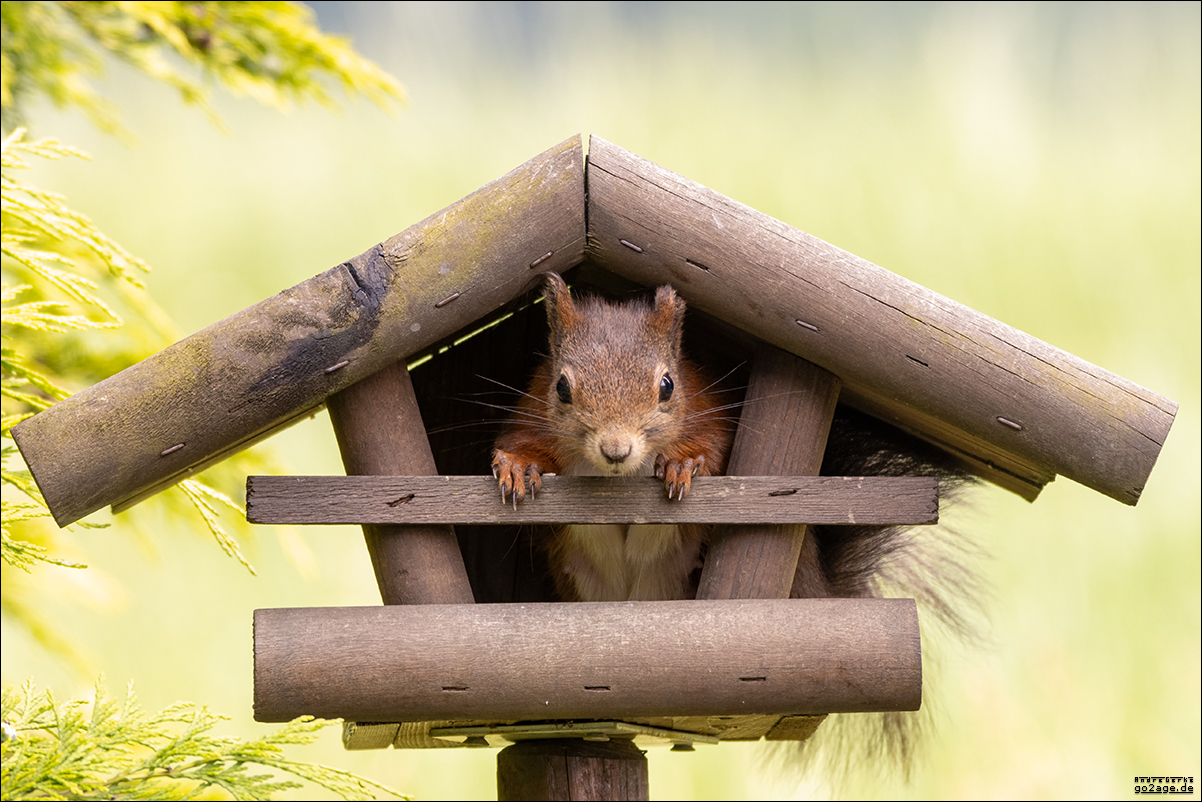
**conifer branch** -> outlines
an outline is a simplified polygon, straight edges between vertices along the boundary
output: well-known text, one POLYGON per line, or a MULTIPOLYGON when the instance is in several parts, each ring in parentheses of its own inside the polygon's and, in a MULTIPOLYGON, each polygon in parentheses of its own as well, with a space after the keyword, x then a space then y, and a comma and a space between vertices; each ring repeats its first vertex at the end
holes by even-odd
POLYGON ((122 702, 107 697, 99 681, 89 715, 87 701, 56 702, 49 691, 37 691, 31 681, 18 688, 4 688, 2 710, 6 736, 0 761, 0 791, 5 799, 189 799, 210 796, 217 788, 235 800, 267 799, 282 791, 304 786, 282 774, 324 787, 345 799, 372 799, 381 793, 404 798, 392 789, 338 769, 284 759, 282 746, 313 743, 322 729, 336 723, 303 716, 260 738, 248 742, 211 733, 226 718, 192 703, 178 703, 153 714, 146 714, 138 703, 131 683, 122 702))

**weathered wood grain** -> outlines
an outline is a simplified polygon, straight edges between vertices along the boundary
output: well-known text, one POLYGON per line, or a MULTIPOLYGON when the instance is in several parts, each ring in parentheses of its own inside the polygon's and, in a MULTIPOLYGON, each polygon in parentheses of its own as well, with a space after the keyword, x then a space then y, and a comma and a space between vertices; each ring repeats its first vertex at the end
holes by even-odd
MULTIPOLYGON (((672 739, 668 733, 687 733, 720 741, 790 740, 803 741, 811 736, 825 716, 781 716, 777 714, 762 715, 625 717, 622 724, 653 728, 659 732, 655 736, 635 734, 636 745, 661 745, 668 740, 678 743, 692 741, 688 738, 672 739)), ((472 747, 459 739, 464 736, 446 737, 447 729, 487 731, 489 744, 495 746, 499 727, 517 727, 528 734, 533 728, 529 723, 509 720, 458 719, 420 722, 368 723, 344 722, 343 743, 345 749, 420 748, 449 748, 472 747), (431 735, 431 731, 440 733, 438 737, 431 735)))
POLYGON ((1176 414, 1176 403, 595 137, 591 138, 588 158, 589 252, 592 259, 644 286, 671 282, 688 303, 831 371, 843 380, 846 399, 967 456, 985 477, 1031 497, 1058 473, 1131 505, 1137 501, 1176 414))
POLYGON ((482 524, 623 523, 882 524, 924 524, 938 522, 938 491, 936 479, 921 477, 695 477, 688 497, 683 502, 666 499, 662 483, 650 477, 565 477, 544 474, 542 491, 515 507, 501 503, 494 478, 480 476, 440 477, 358 476, 251 476, 247 483, 247 519, 256 524, 406 524, 427 523, 482 524))
POLYGON ((258 609, 255 613, 255 719, 282 722, 303 714, 360 721, 627 719, 663 716, 790 715, 918 709, 921 699, 921 662, 916 605, 908 599, 816 599, 494 605, 401 605, 361 608, 258 609))
MULTIPOLYGON (((790 353, 762 344, 755 356, 750 380, 727 470, 734 475, 819 475, 841 385, 838 377, 790 353)), ((824 576, 817 562, 817 547, 805 524, 754 526, 745 521, 714 527, 696 597, 707 599, 754 598, 789 598, 796 574, 818 578, 824 576)), ((827 596, 831 594, 815 592, 805 596, 827 596)))
POLYGON ((329 395, 464 328, 525 291, 540 271, 563 271, 581 261, 585 242, 582 140, 577 135, 463 199, 353 259, 213 325, 114 376, 59 403, 15 427, 14 436, 58 524, 66 525, 104 506, 142 497, 188 476, 324 402, 329 395))
POLYGON ((13 435, 60 526, 107 505, 125 507, 310 414, 331 395, 396 360, 423 351, 507 303, 531 284, 533 271, 570 269, 588 255, 598 265, 646 286, 671 281, 691 305, 840 376, 844 400, 958 453, 981 475, 1032 499, 1058 472, 1132 505, 1137 501, 1177 411, 1175 403, 594 137, 590 142, 587 234, 581 142, 576 136, 444 210, 356 257, 210 327, 17 425, 13 435))
POLYGON ((545 739, 519 742, 502 750, 498 755, 497 773, 498 797, 501 802, 547 800, 646 800, 650 798, 647 760, 643 752, 629 740, 616 739, 603 743, 593 743, 575 739, 545 739))
MULTIPOLYGON (((327 406, 347 475, 436 474, 435 464, 406 365, 395 363, 330 397, 327 406)), ((363 525, 364 535, 383 602, 389 604, 474 603, 474 597, 453 527, 428 524, 415 526, 363 525)))

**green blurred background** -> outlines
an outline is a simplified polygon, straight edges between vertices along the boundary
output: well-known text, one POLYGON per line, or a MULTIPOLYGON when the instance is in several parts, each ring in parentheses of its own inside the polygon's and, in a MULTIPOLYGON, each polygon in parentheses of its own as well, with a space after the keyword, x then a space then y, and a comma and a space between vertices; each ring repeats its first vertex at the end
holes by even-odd
MULTIPOLYGON (((139 140, 131 146, 98 132, 78 114, 35 108, 32 135, 51 135, 92 154, 94 162, 40 164, 29 178, 92 217, 101 229, 152 265, 151 291, 187 334, 366 250, 575 133, 591 133, 1176 400, 1182 408, 1138 508, 1129 508, 1061 478, 1033 506, 991 487, 945 518, 990 553, 982 570, 992 587, 988 643, 947 653, 936 695, 938 726, 909 785, 869 771, 839 793, 873 797, 1128 798, 1136 775, 1200 775, 1200 672, 1200 4, 314 3, 323 30, 353 36, 355 47, 404 82, 410 102, 393 117, 360 100, 335 113, 313 106, 282 113, 218 95, 226 135, 164 87, 112 63, 102 84, 139 140)), ((141 540, 108 529, 67 535, 90 570, 42 569, 40 606, 85 657, 75 668, 43 653, 23 631, 4 620, 2 670, 6 685, 33 676, 63 697, 87 696, 99 671, 115 693, 130 678, 148 710, 187 698, 232 716, 227 733, 262 734, 251 718, 251 611, 257 607, 378 604, 379 599, 359 533, 353 528, 260 529, 247 548, 257 579, 173 520, 163 519, 141 540)), ((832 788, 776 768, 757 745, 722 745, 687 754, 650 752, 652 798, 783 798, 831 795, 832 788)), ((349 768, 423 798, 495 798, 495 751, 345 753, 334 731, 292 756, 349 768)), ((341 472, 325 413, 275 438, 270 446, 293 473, 341 472)))

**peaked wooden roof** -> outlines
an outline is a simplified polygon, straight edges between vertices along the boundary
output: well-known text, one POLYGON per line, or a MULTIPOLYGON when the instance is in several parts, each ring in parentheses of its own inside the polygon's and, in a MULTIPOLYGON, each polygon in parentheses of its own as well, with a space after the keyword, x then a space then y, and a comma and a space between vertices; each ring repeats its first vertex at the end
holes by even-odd
POLYGON ((842 400, 961 455, 979 474, 1030 499, 1059 473, 1128 504, 1136 503, 1176 414, 1176 403, 593 136, 586 158, 578 135, 368 251, 228 318, 24 421, 12 433, 58 523, 64 526, 104 506, 127 507, 310 414, 329 396, 399 359, 410 359, 486 318, 533 286, 537 273, 589 263, 646 286, 672 283, 690 306, 832 371, 844 381, 842 400))

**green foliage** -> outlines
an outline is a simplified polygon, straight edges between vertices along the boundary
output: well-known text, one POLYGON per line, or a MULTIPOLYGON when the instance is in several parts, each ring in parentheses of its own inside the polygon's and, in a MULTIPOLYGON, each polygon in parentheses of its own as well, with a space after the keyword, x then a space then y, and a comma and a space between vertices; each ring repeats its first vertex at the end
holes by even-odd
POLYGON ((191 73, 200 73, 235 93, 246 95, 266 104, 284 107, 307 96, 327 105, 334 103, 321 79, 331 78, 352 93, 363 94, 383 106, 403 97, 399 84, 373 64, 357 55, 344 39, 323 34, 313 25, 311 9, 287 2, 5 2, 2 9, 3 35, 0 92, 8 128, 21 118, 29 99, 43 95, 59 106, 80 106, 96 124, 110 131, 120 128, 114 109, 91 88, 85 76, 100 72, 104 52, 177 89, 186 102, 198 105, 216 120, 209 103, 209 90, 191 73))
MULTIPOLYGON (((0 143, 0 254, 3 258, 4 281, 0 289, 4 332, 0 347, 0 394, 3 400, 0 434, 7 439, 14 425, 70 394, 64 385, 79 377, 41 367, 54 365, 52 355, 62 345, 61 338, 50 335, 117 328, 122 321, 113 308, 99 297, 96 274, 101 273, 131 287, 141 287, 135 274, 145 269, 141 262, 102 234, 86 217, 68 208, 60 196, 36 188, 18 179, 13 172, 29 168, 29 157, 52 158, 82 155, 52 140, 28 142, 19 128, 0 143)), ((5 486, 21 491, 27 501, 2 500, 2 559, 8 564, 27 570, 39 560, 67 567, 83 567, 68 561, 49 557, 45 547, 14 537, 16 532, 50 516, 29 473, 9 467, 17 456, 14 447, 3 445, 0 478, 5 486)), ((125 358, 132 363, 134 353, 125 358)))
MULTIPOLYGON (((73 388, 88 386, 168 345, 175 338, 163 315, 143 291, 137 275, 147 267, 97 229, 88 218, 69 208, 62 197, 20 181, 14 173, 30 166, 30 157, 53 158, 83 155, 52 140, 28 142, 20 128, 5 138, 0 148, 0 179, 4 194, 0 209, 0 251, 3 257, 3 283, 0 293, 4 331, 0 356, 0 394, 4 398, 0 434, 7 439, 16 423, 68 396, 73 388), (125 338, 73 339, 72 335, 91 332, 110 332, 118 328, 133 329, 125 338), (133 327, 123 326, 123 316, 133 319, 133 327)), ((53 538, 36 530, 50 515, 29 472, 9 467, 18 460, 15 448, 5 444, 0 478, 7 487, 21 491, 25 500, 3 499, 2 558, 9 565, 27 570, 39 560, 66 567, 83 567, 49 555, 47 548, 33 541, 53 538)), ((174 494, 181 494, 225 552, 251 569, 214 507, 214 502, 237 513, 241 511, 225 494, 196 480, 187 480, 174 494)), ((247 468, 245 460, 235 469, 247 468)))
MULTIPOLYGON (((311 9, 287 2, 9 2, 0 7, 0 92, 6 128, 23 117, 31 100, 43 96, 60 106, 80 106, 101 128, 119 129, 114 111, 89 85, 85 76, 99 72, 106 53, 179 90, 183 99, 208 111, 209 90, 196 76, 277 107, 308 97, 329 105, 333 102, 323 82, 328 78, 383 105, 403 97, 398 82, 356 54, 345 40, 323 34, 313 25, 311 9)), ((19 127, 3 140, 2 291, 4 335, 0 366, 0 389, 4 402, 0 435, 6 437, 18 422, 69 395, 145 358, 177 339, 171 324, 143 291, 137 276, 147 267, 65 204, 64 198, 17 180, 13 172, 29 168, 31 158, 87 157, 53 140, 28 141, 19 127)), ((3 484, 27 497, 17 502, 4 498, 3 559, 7 564, 27 569, 39 559, 67 566, 34 542, 37 522, 49 517, 29 473, 10 466, 18 454, 7 444, 3 450, 3 484), (18 529, 25 530, 24 542, 14 536, 18 529)), ((223 522, 218 509, 240 511, 227 495, 205 483, 190 479, 166 497, 166 504, 191 508, 226 552, 251 569, 223 522)), ((225 476, 230 487, 252 467, 246 459, 208 475, 225 476)))
MULTIPOLYGON (((122 322, 115 311, 97 295, 98 284, 83 274, 104 271, 136 287, 142 286, 134 274, 147 268, 142 263, 100 232, 86 217, 68 208, 62 197, 24 183, 12 174, 17 170, 28 169, 30 156, 52 159, 84 155, 52 140, 26 142, 23 130, 18 129, 5 138, 0 149, 0 186, 4 195, 0 211, 0 241, 6 274, 23 283, 13 286, 6 282, 1 299, 6 305, 31 292, 39 299, 3 308, 3 324, 31 332, 60 333, 117 327, 122 322), (80 314, 67 314, 69 301, 83 308, 80 314)), ((15 380, 4 385, 4 395, 20 402, 33 413, 70 394, 53 381, 32 369, 13 347, 6 347, 4 367, 6 379, 11 373, 15 380)), ((12 428, 6 417, 5 432, 12 428)))
MULTIPOLYGON (((399 85, 339 39, 324 35, 313 26, 308 8, 283 2, 5 2, 0 8, 0 91, 6 132, 0 159, 0 300, 3 328, 0 352, 0 476, 2 513, 3 611, 45 647, 78 665, 80 657, 30 600, 39 588, 32 570, 40 566, 87 567, 51 553, 62 550, 51 515, 10 437, 20 421, 162 349, 178 338, 170 323, 146 293, 138 277, 148 268, 66 204, 65 199, 16 177, 35 160, 87 156, 52 139, 29 140, 16 125, 38 97, 82 109, 104 130, 121 131, 112 107, 91 88, 84 76, 98 72, 107 53, 178 89, 185 101, 199 105, 215 120, 202 78, 277 107, 308 96, 329 105, 325 78, 383 104, 402 96, 399 85)), ((90 716, 81 701, 60 705, 28 683, 20 690, 4 689, 3 798, 8 799, 122 798, 167 799, 213 798, 260 799, 299 785, 280 772, 324 787, 345 798, 369 798, 388 789, 338 770, 284 759, 283 745, 310 743, 328 722, 300 718, 269 736, 246 743, 209 734, 220 718, 195 704, 179 703, 151 716, 140 711, 131 689, 122 705, 106 698, 98 685, 90 716)), ((184 507, 224 550, 254 573, 229 530, 228 519, 245 521, 239 505, 212 484, 232 486, 265 460, 245 453, 206 474, 206 483, 191 478, 151 502, 175 519, 184 507)), ((126 533, 136 531, 124 517, 119 524, 126 533)))
MULTIPOLYGON (((103 2, 12 2, 0 7, 0 92, 6 128, 22 118, 31 100, 43 96, 60 106, 79 106, 99 125, 111 131, 119 128, 113 109, 89 86, 85 76, 99 72, 106 52, 179 90, 183 99, 208 110, 209 91, 191 72, 265 103, 281 105, 306 97, 332 103, 321 79, 331 79, 382 104, 402 96, 399 84, 353 51, 345 41, 322 34, 313 24, 310 9, 289 3, 103 2)), ((5 399, 0 434, 7 437, 13 426, 79 388, 88 386, 150 355, 176 339, 171 324, 143 292, 137 276, 146 265, 104 235, 86 217, 70 209, 61 197, 18 180, 13 172, 29 168, 31 158, 87 157, 53 140, 28 141, 19 127, 3 141, 3 351, 0 355, 0 389, 5 399)), ((39 520, 49 517, 29 473, 9 467, 17 453, 5 445, 3 477, 4 486, 21 491, 29 501, 4 499, 3 558, 7 564, 27 569, 39 559, 67 566, 36 543, 39 520), (24 541, 13 535, 24 529, 24 541)), ((225 493, 191 479, 165 501, 193 509, 224 550, 250 568, 213 505, 238 510, 225 493)), ((231 476, 248 472, 245 458, 237 468, 224 471, 231 476)))
POLYGON ((5 799, 149 799, 176 800, 202 798, 263 799, 302 784, 278 777, 282 772, 321 786, 346 799, 370 799, 380 792, 400 796, 391 789, 337 769, 284 759, 282 746, 314 742, 319 731, 333 722, 303 717, 262 738, 245 743, 236 738, 215 736, 210 733, 222 718, 193 703, 178 703, 152 715, 142 711, 130 686, 123 703, 106 697, 100 682, 89 715, 86 701, 56 702, 48 691, 38 692, 29 681, 21 689, 4 689, 2 709, 6 729, 0 762, 0 789, 5 799), (269 773, 252 773, 255 767, 269 769, 269 773))

